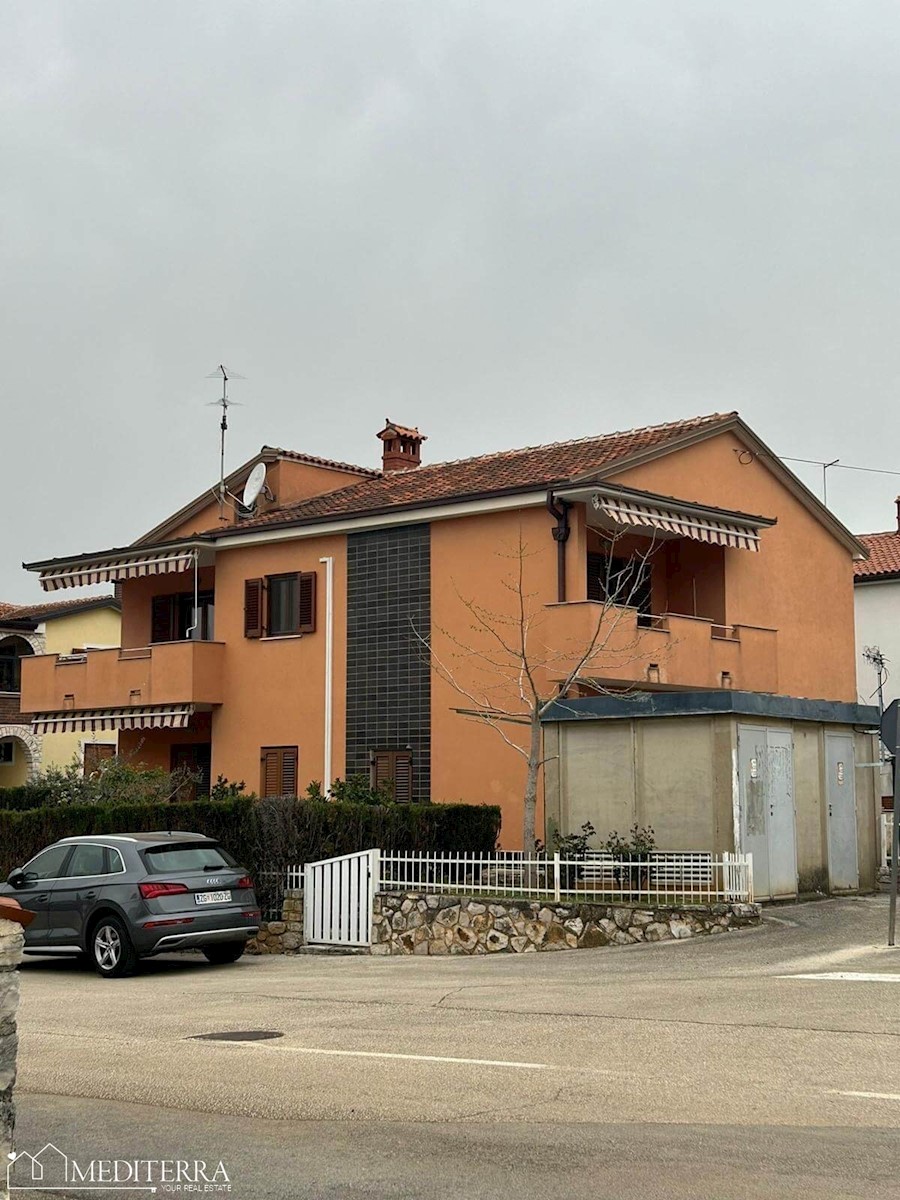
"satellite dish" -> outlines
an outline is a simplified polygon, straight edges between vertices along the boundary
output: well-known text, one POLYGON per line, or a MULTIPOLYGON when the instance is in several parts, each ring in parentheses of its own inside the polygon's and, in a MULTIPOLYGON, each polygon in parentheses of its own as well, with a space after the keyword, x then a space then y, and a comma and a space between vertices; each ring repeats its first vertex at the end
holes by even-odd
POLYGON ((265 484, 266 476, 266 467, 264 463, 258 463, 253 469, 248 478, 243 491, 241 502, 245 508, 252 508, 265 484))

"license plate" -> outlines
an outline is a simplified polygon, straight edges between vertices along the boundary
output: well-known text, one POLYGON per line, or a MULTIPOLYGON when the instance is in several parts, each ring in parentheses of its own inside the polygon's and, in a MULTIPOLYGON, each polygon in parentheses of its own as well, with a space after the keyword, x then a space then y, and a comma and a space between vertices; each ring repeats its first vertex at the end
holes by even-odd
POLYGON ((231 902, 232 898, 232 894, 230 890, 224 891, 213 891, 209 892, 195 893, 195 901, 197 905, 205 905, 231 902))

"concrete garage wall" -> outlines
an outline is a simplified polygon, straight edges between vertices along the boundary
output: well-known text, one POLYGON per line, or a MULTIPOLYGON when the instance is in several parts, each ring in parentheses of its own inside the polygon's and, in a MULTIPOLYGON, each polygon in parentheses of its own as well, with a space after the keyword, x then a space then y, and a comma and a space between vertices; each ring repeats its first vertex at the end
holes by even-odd
POLYGON ((7 1156, 11 1152, 15 1117, 13 1098, 13 1087, 15 1082, 17 1045, 16 1019, 19 997, 19 982, 16 967, 21 960, 23 943, 23 933, 21 925, 0 918, 0 1200, 7 1196, 5 1189, 7 1156))
POLYGON ((571 722, 545 726, 548 754, 556 758, 546 765, 548 836, 554 827, 570 833, 589 820, 602 840, 612 829, 625 834, 633 823, 653 826, 659 847, 666 850, 733 850, 732 749, 736 735, 731 719, 718 717, 571 722))
MULTIPOLYGON (((653 826, 659 849, 666 851, 695 850, 719 853, 735 850, 735 795, 738 728, 748 720, 736 715, 702 714, 685 717, 614 719, 552 722, 545 726, 547 839, 551 844, 554 829, 575 833, 586 820, 593 824, 601 840, 613 829, 624 835, 632 824, 653 826)), ((826 732, 853 733, 852 727, 817 721, 765 720, 765 728, 785 732, 793 740, 793 800, 795 812, 798 891, 828 891, 828 808, 826 798, 826 732)), ((877 815, 880 810, 880 776, 877 770, 859 765, 855 772, 859 882, 860 890, 874 890, 877 864, 877 815)), ((870 763, 878 756, 873 737, 858 732, 854 734, 855 763, 870 763)))

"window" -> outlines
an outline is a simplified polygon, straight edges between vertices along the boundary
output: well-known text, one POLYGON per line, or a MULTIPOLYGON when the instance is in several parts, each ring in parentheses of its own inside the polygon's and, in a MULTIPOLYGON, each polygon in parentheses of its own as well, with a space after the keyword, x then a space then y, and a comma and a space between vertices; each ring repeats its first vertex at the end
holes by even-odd
POLYGON ((109 852, 102 846, 92 844, 76 845, 66 870, 66 877, 79 877, 109 874, 109 852))
POLYGON ((316 632, 316 572, 295 572, 269 576, 264 579, 245 580, 245 637, 255 638, 291 635, 316 632))
POLYGON ((15 761, 14 754, 14 743, 11 741, 0 742, 0 766, 7 765, 13 765, 15 761))
POLYGON ((19 692, 21 687, 20 680, 20 660, 15 647, 9 645, 0 647, 0 692, 19 692))
POLYGON ((284 795, 297 796, 298 754, 298 746, 284 746, 282 747, 263 747, 261 751, 261 793, 263 797, 284 795))
POLYGON ((372 787, 390 786, 394 800, 398 803, 410 803, 412 796, 412 755, 410 750, 374 750, 371 755, 371 767, 370 778, 372 787))
POLYGON ((148 849, 144 856, 148 871, 155 873, 198 871, 212 871, 236 866, 236 860, 218 844, 201 844, 199 845, 186 845, 148 849))
POLYGON ((637 609, 640 615, 649 616, 652 611, 651 567, 648 561, 641 559, 630 559, 611 557, 602 553, 587 553, 587 599, 637 609))
POLYGON ((152 601, 151 628, 150 644, 180 640, 190 636, 192 640, 214 640, 214 593, 210 591, 198 592, 196 614, 193 592, 178 593, 154 597, 152 601))
POLYGON ((102 763, 115 756, 116 748, 114 744, 96 743, 85 743, 83 749, 83 773, 86 778, 91 778, 100 772, 102 763))
POLYGON ((62 877, 62 866, 71 849, 71 845, 61 845, 48 848, 39 854, 27 864, 24 869, 29 879, 34 880, 56 879, 62 877))

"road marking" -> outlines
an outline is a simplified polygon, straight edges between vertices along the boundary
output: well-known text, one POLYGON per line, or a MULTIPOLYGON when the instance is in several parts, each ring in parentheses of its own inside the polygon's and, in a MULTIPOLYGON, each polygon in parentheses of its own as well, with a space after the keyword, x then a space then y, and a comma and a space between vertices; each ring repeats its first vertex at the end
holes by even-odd
POLYGON ((284 1046, 274 1046, 266 1043, 265 1050, 274 1052, 347 1057, 429 1062, 511 1068, 533 1070, 552 1070, 557 1069, 551 1064, 536 1063, 506 1060, 485 1060, 469 1058, 408 1054, 389 1052, 378 1052, 284 1046))
POLYGON ((776 977, 783 979, 801 979, 827 981, 867 982, 900 983, 900 974, 870 972, 827 972, 818 973, 783 975, 776 977))
POLYGON ((833 1094, 849 1097, 858 1098, 877 1099, 900 1102, 900 1094, 892 1093, 885 1093, 858 1091, 832 1091, 833 1094))

